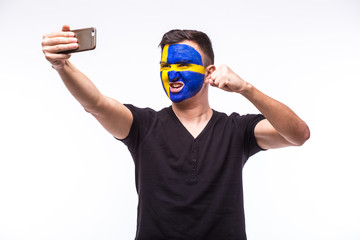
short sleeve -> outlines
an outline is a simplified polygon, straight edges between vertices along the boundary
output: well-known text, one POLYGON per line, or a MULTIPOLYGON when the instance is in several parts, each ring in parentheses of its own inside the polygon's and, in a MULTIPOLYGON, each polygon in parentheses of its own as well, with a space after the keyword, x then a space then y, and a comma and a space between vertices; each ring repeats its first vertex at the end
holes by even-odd
POLYGON ((259 114, 257 115, 248 115, 250 119, 250 120, 247 126, 246 133, 248 137, 248 141, 245 141, 250 145, 246 147, 248 148, 248 157, 250 157, 256 153, 265 149, 263 149, 258 145, 256 140, 254 131, 257 124, 258 123, 265 118, 263 115, 259 114))
POLYGON ((119 140, 123 142, 128 148, 132 153, 139 145, 142 139, 144 138, 151 128, 152 123, 153 124, 156 113, 153 109, 147 108, 139 108, 134 106, 130 104, 124 104, 131 112, 133 116, 133 121, 128 135, 125 139, 119 140))
POLYGON ((239 133, 243 138, 244 147, 245 161, 250 157, 260 151, 265 149, 261 149, 257 143, 254 132, 254 130, 258 122, 266 118, 261 114, 254 114, 240 115, 236 114, 234 117, 236 122, 239 133))

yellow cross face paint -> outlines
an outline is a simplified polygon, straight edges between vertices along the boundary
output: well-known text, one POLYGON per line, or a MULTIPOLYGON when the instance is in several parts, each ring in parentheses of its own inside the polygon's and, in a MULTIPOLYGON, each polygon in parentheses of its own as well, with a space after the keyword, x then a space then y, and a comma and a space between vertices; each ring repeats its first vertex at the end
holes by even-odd
POLYGON ((185 44, 175 44, 173 45, 165 45, 163 49, 160 65, 160 75, 163 87, 168 97, 174 102, 179 102, 192 97, 200 91, 203 85, 205 73, 205 69, 203 65, 201 54, 197 50, 190 46, 185 44))

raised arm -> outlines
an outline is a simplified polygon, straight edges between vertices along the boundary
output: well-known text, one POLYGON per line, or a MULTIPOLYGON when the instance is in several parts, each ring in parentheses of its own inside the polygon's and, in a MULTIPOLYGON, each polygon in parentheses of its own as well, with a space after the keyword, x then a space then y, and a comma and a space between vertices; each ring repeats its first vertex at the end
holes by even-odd
POLYGON ((242 94, 245 97, 264 115, 266 119, 259 122, 256 126, 254 131, 257 142, 261 148, 266 149, 276 148, 290 146, 299 146, 306 142, 310 136, 310 132, 306 123, 301 119, 288 107, 282 103, 266 95, 247 82, 242 79, 237 75, 226 65, 221 65, 208 76, 206 80, 210 84, 226 91, 235 92, 242 94))
POLYGON ((70 54, 64 54, 60 52, 78 48, 77 40, 72 32, 70 32, 70 26, 64 25, 61 31, 45 34, 42 41, 43 51, 47 60, 51 63, 53 68, 58 72, 65 85, 70 92, 83 107, 88 112, 92 114, 101 124, 106 130, 116 138, 123 139, 128 135, 132 123, 133 117, 129 109, 114 99, 104 96, 88 78, 73 65, 69 62, 70 54))

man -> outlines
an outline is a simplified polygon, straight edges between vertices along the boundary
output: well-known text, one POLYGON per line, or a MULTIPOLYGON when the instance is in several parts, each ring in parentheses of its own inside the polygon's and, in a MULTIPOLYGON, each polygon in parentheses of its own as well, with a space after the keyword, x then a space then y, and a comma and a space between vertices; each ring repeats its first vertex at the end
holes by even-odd
POLYGON ((227 65, 214 66, 214 56, 210 39, 202 32, 187 30, 173 30, 165 34, 160 44, 163 53, 160 62, 160 76, 165 93, 172 100, 172 105, 157 112, 149 108, 141 109, 131 105, 124 105, 111 98, 102 95, 90 80, 69 62, 70 55, 59 52, 78 48, 77 40, 71 32, 69 26, 65 25, 61 31, 44 35, 42 44, 44 53, 47 59, 58 72, 66 86, 83 107, 97 119, 109 133, 126 144, 134 159, 136 172, 136 186, 139 198, 136 240, 151 239, 181 239, 192 240, 231 239, 242 240, 246 239, 242 188, 242 168, 249 157, 261 150, 290 146, 300 146, 310 137, 308 126, 293 111, 283 104, 267 96, 237 75, 227 65), (248 99, 262 114, 256 114, 241 115, 234 113, 229 116, 211 109, 208 100, 208 91, 209 85, 231 92, 239 93, 248 99))

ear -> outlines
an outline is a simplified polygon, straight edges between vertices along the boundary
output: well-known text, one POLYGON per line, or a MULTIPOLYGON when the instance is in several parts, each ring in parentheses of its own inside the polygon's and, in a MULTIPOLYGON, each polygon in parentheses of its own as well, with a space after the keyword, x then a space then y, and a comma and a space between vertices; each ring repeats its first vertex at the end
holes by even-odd
POLYGON ((211 75, 216 69, 215 65, 210 65, 206 67, 205 72, 205 79, 209 78, 211 75))
POLYGON ((205 77, 208 77, 208 75, 211 75, 216 69, 215 65, 210 65, 206 67, 205 72, 205 77))

